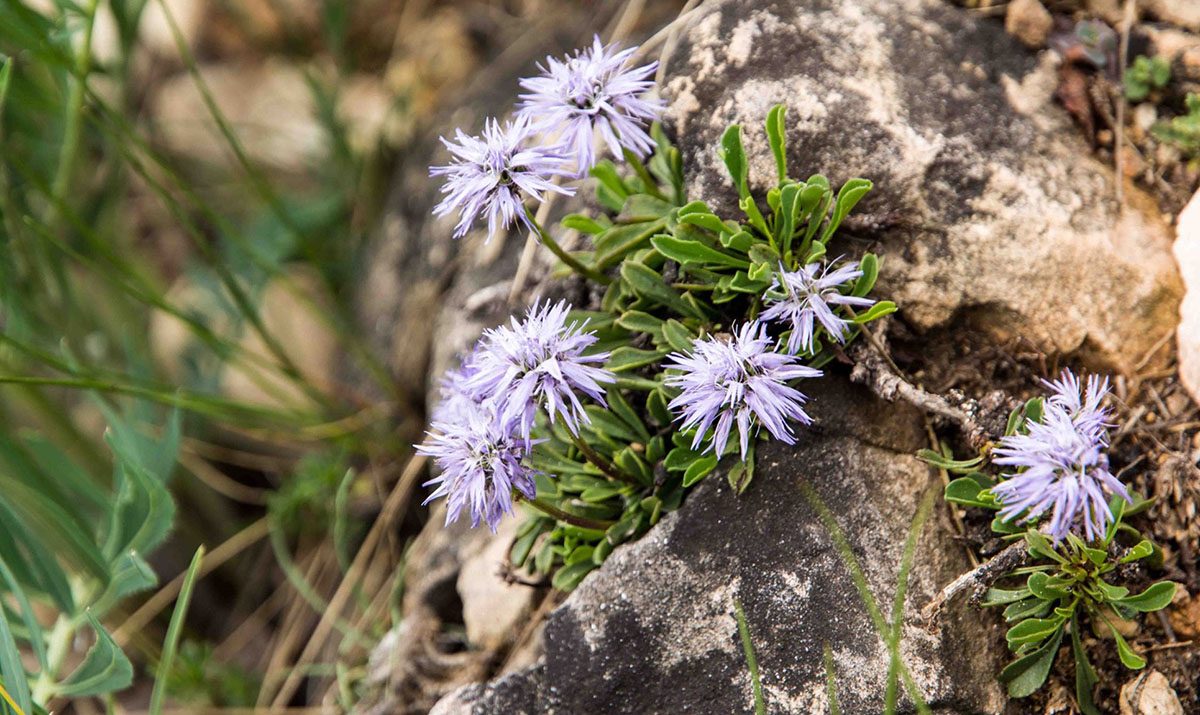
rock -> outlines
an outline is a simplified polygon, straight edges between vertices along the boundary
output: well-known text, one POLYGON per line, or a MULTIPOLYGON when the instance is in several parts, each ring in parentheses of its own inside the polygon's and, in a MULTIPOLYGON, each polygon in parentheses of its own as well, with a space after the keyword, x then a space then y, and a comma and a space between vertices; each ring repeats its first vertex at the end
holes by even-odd
POLYGON ((1053 25, 1053 18, 1049 12, 1039 0, 1014 0, 1008 4, 1005 19, 1005 30, 1031 49, 1039 49, 1045 46, 1046 40, 1053 25))
POLYGON ((1118 27, 1122 23, 1124 15, 1124 0, 1086 0, 1085 5, 1086 12, 1100 18, 1113 27, 1118 27))
POLYGON ((1122 687, 1119 698, 1121 715, 1185 715, 1181 702, 1165 676, 1155 669, 1138 676, 1122 687))
POLYGON ((469 643, 478 649, 494 651, 513 642, 519 633, 519 626, 528 620, 538 594, 537 589, 523 584, 507 582, 502 576, 502 569, 508 561, 508 552, 514 540, 519 519, 505 519, 497 534, 484 537, 479 551, 466 557, 461 566, 456 584, 458 594, 462 601, 463 618, 469 643))
POLYGON ((1170 23, 1191 31, 1200 31, 1200 4, 1191 0, 1140 0, 1139 5, 1149 14, 1165 22, 1170 23))
POLYGON ((789 163, 795 173, 827 175, 835 186, 856 175, 873 179, 875 188, 855 211, 884 262, 876 293, 897 302, 902 319, 920 332, 951 325, 973 325, 1000 340, 1028 339, 1050 354, 1077 353, 1096 366, 1128 370, 1175 327, 1181 284, 1169 250, 1170 228, 1149 195, 1126 183, 1124 212, 1116 210, 1113 170, 1095 158, 1064 110, 1052 101, 1058 73, 1052 52, 1033 58, 992 23, 936 0, 853 0, 836 3, 812 1, 776 6, 766 2, 734 3, 714 3, 692 23, 669 62, 664 94, 670 102, 665 123, 683 151, 691 196, 704 199, 725 216, 738 216, 734 190, 715 149, 727 125, 743 124, 753 190, 761 197, 775 180, 775 166, 762 126, 769 107, 786 101, 789 163))
POLYGON ((1189 597, 1185 589, 1181 585, 1177 590, 1177 597, 1168 612, 1168 620, 1177 638, 1181 640, 1200 640, 1200 597, 1189 597))
MULTIPOLYGON (((325 131, 315 117, 312 92, 300 67, 275 60, 258 64, 231 63, 201 66, 200 74, 229 123, 238 136, 251 160, 281 171, 299 172, 324 156, 326 151, 325 131)), ((153 98, 152 114, 166 146, 172 151, 199 161, 211 162, 215 160, 233 161, 228 145, 215 124, 192 77, 182 72, 164 82, 153 98)))
POLYGON ((1180 321, 1176 335, 1180 380, 1194 400, 1200 400, 1200 192, 1190 200, 1178 218, 1174 254, 1187 291, 1180 306, 1180 321))
MULTIPOLYGON (((671 712, 734 713, 753 709, 752 689, 734 613, 734 598, 743 605, 759 666, 769 712, 826 712, 823 644, 831 646, 842 712, 881 712, 889 656, 824 525, 803 494, 802 484, 812 485, 842 528, 881 608, 890 609, 904 542, 922 494, 942 487, 939 479, 912 455, 924 441, 922 417, 907 408, 883 404, 839 375, 813 383, 811 404, 820 426, 793 448, 772 442, 760 448, 755 483, 739 498, 716 474, 642 539, 617 549, 601 568, 589 576, 547 620, 543 664, 485 687, 472 686, 440 704, 437 713, 595 712, 616 713, 671 712)), ((916 623, 918 611, 940 588, 968 566, 962 553, 937 517, 926 522, 908 584, 902 640, 903 659, 925 698, 937 712, 998 712, 1005 703, 995 678, 1004 652, 981 616, 957 602, 943 617, 943 629, 934 635, 916 623)))

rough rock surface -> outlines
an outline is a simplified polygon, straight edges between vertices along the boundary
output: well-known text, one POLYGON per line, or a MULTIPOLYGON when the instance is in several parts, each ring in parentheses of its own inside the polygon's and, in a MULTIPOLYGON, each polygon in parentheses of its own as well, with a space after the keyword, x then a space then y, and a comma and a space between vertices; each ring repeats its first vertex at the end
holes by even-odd
POLYGON ((1156 670, 1152 670, 1131 680, 1120 690, 1120 715, 1185 715, 1181 702, 1164 675, 1156 670))
MULTIPOLYGON (((802 492, 802 483, 810 484, 830 508, 863 568, 878 605, 890 615, 904 543, 923 492, 940 489, 941 481, 912 455, 923 443, 922 417, 909 409, 884 405, 860 388, 847 385, 844 376, 831 376, 813 385, 813 410, 820 426, 794 449, 774 443, 761 450, 755 482, 742 497, 735 496, 719 477, 712 477, 679 509, 638 542, 619 549, 550 616, 545 633, 544 663, 488 686, 472 686, 447 698, 434 713, 732 713, 753 711, 752 686, 738 634, 734 598, 744 607, 761 674, 769 713, 824 713, 827 706, 822 644, 831 646, 842 712, 882 712, 889 656, 824 525, 802 492)), ((924 525, 908 585, 902 651, 908 669, 929 704, 942 713, 999 712, 1004 702, 993 676, 1000 665, 983 620, 974 614, 964 618, 959 603, 943 616, 943 628, 934 635, 915 624, 918 611, 942 585, 967 567, 964 556, 943 527, 940 510, 924 525)))
POLYGON ((794 172, 826 174, 836 186, 854 175, 873 179, 876 187, 857 210, 867 218, 858 230, 884 258, 878 291, 902 307, 904 321, 923 331, 959 321, 973 324, 1002 340, 1025 338, 1049 353, 1079 352, 1098 364, 1127 370, 1174 327, 1181 286, 1170 252, 1170 228, 1145 192, 1126 185, 1124 212, 1116 210, 1113 171, 1098 161, 1052 97, 1057 80, 1053 54, 1042 53, 1040 64, 998 25, 937 0, 808 0, 796 3, 730 2, 715 3, 691 25, 669 62, 665 93, 670 102, 668 126, 683 149, 692 194, 735 216, 732 186, 714 149, 729 123, 743 124, 753 189, 763 192, 776 177, 762 122, 770 105, 788 103, 789 162, 794 172))
POLYGON ((1180 321, 1176 335, 1180 378, 1184 386, 1195 400, 1200 401, 1200 194, 1196 194, 1177 218, 1177 236, 1174 246, 1174 253, 1187 290, 1180 307, 1180 321))

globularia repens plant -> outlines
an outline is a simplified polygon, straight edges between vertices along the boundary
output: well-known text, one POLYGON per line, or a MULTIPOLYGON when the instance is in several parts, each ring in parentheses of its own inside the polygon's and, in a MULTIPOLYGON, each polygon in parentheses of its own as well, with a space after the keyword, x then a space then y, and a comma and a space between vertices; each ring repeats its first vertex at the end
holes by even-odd
POLYGON ((770 110, 766 130, 779 175, 763 206, 751 195, 740 127, 730 126, 719 147, 745 213, 739 220, 717 216, 704 202, 687 200, 680 156, 656 122, 661 103, 647 97, 656 63, 633 68, 634 49, 618 50, 597 43, 565 59, 548 59, 540 76, 520 81, 525 91, 513 122, 487 121, 482 135, 444 142, 454 158, 430 172, 446 179, 437 215, 458 214, 457 238, 486 216, 489 236, 502 227, 526 227, 571 270, 605 289, 599 304, 578 311, 560 301, 535 304, 524 317, 486 332, 472 352, 442 380, 442 397, 421 452, 434 458, 439 469, 430 498, 446 497, 448 522, 465 514, 493 530, 518 501, 530 507, 510 554, 514 566, 553 575, 553 586, 570 590, 619 544, 639 536, 682 501, 685 492, 729 457, 728 481, 740 493, 753 478, 756 442, 768 435, 790 444, 796 441, 798 426, 810 423, 801 386, 868 322, 896 309, 866 297, 876 278, 879 260, 869 253, 857 261, 828 258, 826 247, 848 213, 872 186, 866 179, 848 180, 836 194, 822 175, 796 180, 787 175, 783 105, 770 110), (566 252, 529 209, 549 193, 574 194, 570 179, 592 176, 602 216, 569 215, 561 223, 590 237, 585 250, 566 252), (596 135, 628 172, 594 154, 596 135))
POLYGON ((1046 383, 1051 396, 1031 399, 1010 415, 1006 432, 997 445, 973 460, 955 461, 934 452, 922 453, 930 463, 963 475, 947 484, 945 499, 966 506, 998 510, 991 529, 1017 544, 992 561, 1000 564, 1009 553, 1018 556, 1001 569, 1006 587, 989 587, 983 595, 983 606, 1004 606, 1008 645, 1017 657, 998 675, 1012 697, 1029 696, 1045 683, 1063 640, 1069 635, 1075 666, 1076 696, 1082 712, 1097 715, 1092 692, 1098 680, 1080 636, 1085 621, 1098 636, 1108 635, 1115 643, 1120 660, 1129 668, 1141 669, 1147 662, 1127 644, 1113 621, 1164 608, 1174 597, 1175 583, 1157 582, 1136 595, 1112 580, 1126 578, 1137 561, 1162 562, 1161 552, 1123 519, 1148 508, 1149 502, 1132 494, 1109 470, 1107 454, 1110 411, 1101 404, 1109 391, 1108 382, 1093 375, 1084 384, 1068 370, 1056 381, 1046 383), (994 478, 983 471, 989 462, 1011 470, 994 478))

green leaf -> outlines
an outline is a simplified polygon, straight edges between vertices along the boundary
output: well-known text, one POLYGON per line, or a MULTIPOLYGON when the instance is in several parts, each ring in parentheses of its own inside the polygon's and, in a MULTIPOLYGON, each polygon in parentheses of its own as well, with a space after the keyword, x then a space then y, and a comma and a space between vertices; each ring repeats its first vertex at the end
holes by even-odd
POLYGON ((599 184, 621 200, 622 204, 617 209, 621 208, 625 199, 629 197, 632 192, 620 177, 614 164, 608 160, 601 160, 588 172, 598 180, 599 184))
POLYGON ((744 231, 738 231, 733 233, 722 233, 720 237, 721 243, 724 247, 742 252, 747 253, 754 244, 756 240, 751 233, 744 231))
POLYGON ((569 214, 560 221, 560 225, 564 228, 577 230, 584 233, 595 235, 602 233, 607 227, 600 224, 588 216, 580 214, 569 214))
POLYGON ((656 363, 666 356, 667 351, 644 350, 625 346, 613 350, 606 365, 607 369, 614 372, 621 372, 656 363))
POLYGON ((568 555, 564 561, 565 566, 570 566, 578 563, 585 562, 592 563, 593 559, 594 547, 590 545, 579 545, 568 555))
POLYGON ((127 596, 152 588, 158 583, 157 576, 143 558, 135 552, 131 551, 118 557, 112 568, 112 574, 104 591, 95 601, 92 607, 93 612, 103 614, 127 596))
POLYGON ((800 209, 800 196, 803 186, 798 184, 788 184, 780 190, 780 219, 776 229, 776 240, 780 251, 786 255, 790 249, 795 232, 795 225, 800 209))
POLYGON ((661 218, 672 212, 675 208, 669 203, 644 193, 636 193, 627 198, 617 219, 620 223, 631 223, 653 221, 661 218))
POLYGON ((1133 650, 1111 622, 1107 618, 1102 616, 1103 619, 1108 626, 1115 640, 1119 657, 1123 664, 1128 668, 1134 670, 1138 670, 1146 666, 1147 661, 1133 650))
POLYGON ((988 607, 1016 602, 1028 598, 1031 594, 1028 588, 1022 588, 1013 590, 991 587, 986 592, 982 606, 988 607))
POLYGON ((722 136, 719 154, 727 168, 740 198, 745 198, 749 196, 748 178, 748 167, 745 150, 742 140, 740 125, 735 124, 728 127, 722 136))
POLYGON ((161 480, 154 477, 136 461, 131 460, 110 440, 118 457, 116 482, 120 485, 110 520, 110 528, 105 544, 105 553, 114 558, 118 554, 130 551, 147 553, 162 542, 169 533, 174 520, 175 508, 171 495, 161 480))
POLYGON ((937 468, 944 469, 948 471, 965 472, 979 465, 983 461, 983 457, 977 457, 973 459, 965 460, 954 460, 940 453, 927 449, 923 449, 918 451, 917 455, 919 459, 937 468))
POLYGON ((843 220, 862 198, 872 189, 873 185, 871 181, 859 178, 854 178, 846 182, 839 191, 835 203, 833 213, 829 222, 819 241, 822 245, 827 242, 840 225, 843 220))
POLYGON ((727 232, 726 227, 719 217, 710 213, 690 213, 692 214, 680 215, 679 219, 680 223, 696 226, 712 232, 713 234, 720 235, 727 232))
POLYGON ((889 314, 896 312, 897 307, 892 301, 878 301, 866 311, 856 316, 853 321, 857 324, 865 324, 889 314))
POLYGON ((662 329, 662 333, 666 341, 671 347, 677 351, 685 353, 691 353, 694 349, 695 336, 688 328, 678 321, 674 319, 670 319, 663 324, 662 329))
POLYGON ((665 219, 647 223, 622 224, 614 225, 596 237, 593 241, 596 255, 595 264, 598 270, 606 270, 633 251, 644 246, 655 235, 661 232, 666 226, 665 219))
POLYGON ((682 299, 676 291, 667 285, 660 274, 640 263, 625 261, 622 265, 620 271, 622 277, 629 285, 637 295, 648 300, 654 301, 679 313, 702 320, 706 318, 704 314, 682 299))
POLYGON ((19 607, 22 617, 22 621, 29 635, 29 640, 42 671, 47 671, 49 667, 45 646, 45 641, 37 616, 22 587, 3 558, 0 558, 0 575, 3 579, 11 595, 19 607))
MULTIPOLYGON (((0 677, 11 693, 19 708, 25 713, 32 713, 32 705, 27 676, 8 619, 6 609, 0 607, 0 677)), ((0 706, 5 712, 9 711, 7 706, 0 706)))
POLYGON ((739 206, 747 216, 750 224, 760 232, 764 236, 770 235, 769 228, 766 223, 752 196, 746 196, 739 200, 739 206))
POLYGON ((658 251, 668 258, 681 264, 706 263, 724 265, 736 268, 749 268, 750 262, 722 253, 695 241, 687 241, 663 234, 653 237, 650 242, 658 251))
POLYGON ((642 311, 627 311, 616 320, 616 324, 621 327, 632 332, 637 332, 646 333, 654 336, 661 335, 663 320, 642 311))
POLYGON ((624 397, 619 390, 611 388, 606 393, 607 401, 611 410, 629 427, 635 431, 638 437, 637 441, 644 445, 650 441, 651 435, 636 412, 624 397))
POLYGON ((716 468, 718 461, 717 456, 706 456, 692 462, 684 473, 683 482, 683 487, 689 487, 702 479, 709 474, 716 468))
POLYGON ((1005 621, 1010 623, 1032 617, 1037 618, 1043 617, 1051 611, 1052 602, 1034 598, 1009 604, 1004 610, 1003 615, 1005 621))
POLYGON ((878 274, 880 265, 880 261, 876 255, 872 253, 865 253, 860 261, 859 268, 863 273, 857 280, 851 294, 852 296, 863 297, 867 295, 875 284, 878 274))
POLYGON ((695 451, 686 446, 675 446, 667 455, 664 460, 664 467, 669 471, 686 471, 696 461, 703 458, 703 454, 695 451))
POLYGON ((200 546, 194 555, 186 574, 170 620, 161 653, 148 711, 149 715, 160 715, 172 669, 179 640, 182 633, 184 619, 188 609, 205 551, 204 546, 200 546))
POLYGON ((655 390, 648 395, 647 400, 647 411, 654 420, 660 425, 664 426, 670 424, 674 418, 668 406, 669 401, 660 390, 655 390))
POLYGON ((1025 539, 1027 543, 1030 554, 1036 557, 1050 558, 1061 564, 1067 564, 1066 558, 1060 554, 1040 532, 1035 529, 1031 529, 1026 532, 1025 539))
POLYGON ((1150 612, 1160 610, 1170 604, 1176 592, 1177 584, 1167 581, 1154 583, 1138 595, 1113 600, 1113 603, 1122 606, 1141 612, 1150 612))
POLYGON ((1037 643, 1052 635, 1055 631, 1062 628, 1066 622, 1061 618, 1055 617, 1041 619, 1035 618, 1027 619, 1011 627, 1005 635, 1010 649, 1016 650, 1018 646, 1030 643, 1037 643))
POLYGON ((950 482, 945 488, 945 501, 968 506, 988 508, 995 508, 996 504, 980 499, 981 490, 978 483, 973 479, 966 477, 961 477, 950 482))
POLYGON ((1128 563, 1148 557, 1153 553, 1154 547, 1150 541, 1143 539, 1118 560, 1121 563, 1128 563))
POLYGON ((1000 682, 1007 683, 1007 690, 1010 697, 1017 698, 1027 697, 1040 688, 1047 678, 1065 631, 1064 627, 1060 628, 1051 639, 1039 648, 1030 653, 1015 660, 1006 666, 997 677, 1000 682))
POLYGON ((774 106, 769 110, 766 121, 766 130, 770 147, 775 159, 778 179, 781 184, 787 179, 786 150, 786 130, 785 123, 786 105, 779 104, 774 106))
POLYGON ((693 214, 707 214, 712 215, 712 211, 708 204, 701 200, 697 200, 688 203, 678 209, 678 214, 681 218, 686 215, 693 214))
POLYGON ((1028 579, 1027 584, 1030 590, 1037 598, 1052 601, 1064 598, 1068 595, 1067 591, 1057 586, 1047 574, 1042 572, 1031 573, 1028 579))
POLYGON ((1073 656, 1075 667, 1075 684, 1077 701, 1084 715, 1101 715, 1093 702, 1092 692, 1099 679, 1082 645, 1079 633, 1080 626, 1077 614, 1072 617, 1070 628, 1073 656))
POLYGON ((576 588, 586 575, 596 568, 596 564, 590 559, 561 567, 552 578, 552 587, 562 591, 568 592, 576 588))
POLYGON ((624 443, 636 442, 640 440, 639 434, 612 412, 597 405, 587 405, 584 410, 591 421, 589 428, 593 431, 613 438, 624 443))
POLYGON ((97 640, 87 652, 83 661, 67 679, 56 688, 56 694, 68 697, 79 697, 101 695, 125 689, 132 683, 133 671, 132 665, 111 636, 89 611, 86 615, 97 635, 97 640))

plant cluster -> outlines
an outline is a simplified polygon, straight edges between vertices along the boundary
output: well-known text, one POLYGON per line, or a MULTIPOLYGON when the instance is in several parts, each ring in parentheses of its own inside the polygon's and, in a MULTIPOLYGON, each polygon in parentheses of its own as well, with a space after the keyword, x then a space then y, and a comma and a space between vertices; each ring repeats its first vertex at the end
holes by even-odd
POLYGON ((1132 565, 1140 561, 1161 566, 1162 553, 1124 519, 1147 509, 1151 503, 1130 493, 1110 472, 1107 459, 1109 412, 1101 403, 1108 394, 1108 383, 1093 375, 1084 383, 1067 370, 1059 380, 1045 383, 1053 391, 1048 398, 1035 397, 1011 413, 1003 439, 976 458, 959 462, 930 450, 921 454, 928 462, 961 476, 946 485, 945 500, 964 506, 996 510, 991 530, 1025 550, 1028 557, 999 578, 1010 586, 988 588, 982 599, 983 606, 1004 606, 1007 644, 1016 657, 998 675, 1012 697, 1026 697, 1039 689, 1046 680, 1066 634, 1070 633, 1078 704, 1085 714, 1098 715, 1092 692, 1098 680, 1081 638, 1084 621, 1099 635, 1105 627, 1114 641, 1122 664, 1138 670, 1147 664, 1126 642, 1112 621, 1164 608, 1171 602, 1177 585, 1170 582, 1157 582, 1136 595, 1112 579, 1129 579, 1132 565), (987 472, 987 463, 1014 470, 995 477, 987 472))
POLYGON ((740 219, 719 217, 705 202, 687 200, 681 158, 655 120, 660 103, 642 96, 655 66, 629 67, 634 52, 597 44, 571 57, 548 60, 541 76, 520 82, 528 90, 515 121, 503 126, 491 119, 479 140, 460 133, 457 144, 447 144, 457 160, 430 173, 448 177, 439 214, 459 212, 458 236, 478 217, 487 216, 489 236, 501 225, 526 226, 574 272, 605 289, 598 305, 575 311, 564 303, 535 305, 524 318, 486 332, 476 347, 443 380, 442 397, 422 452, 436 459, 440 470, 429 498, 447 497, 447 522, 463 514, 494 529, 518 501, 532 507, 509 554, 515 567, 552 575, 555 588, 571 589, 619 544, 637 537, 682 502, 685 492, 729 458, 728 481, 740 493, 753 480, 756 442, 767 435, 790 444, 797 439, 796 426, 810 423, 801 386, 862 331, 860 325, 892 312, 895 305, 866 298, 878 274, 878 258, 868 253, 856 261, 829 258, 826 247, 847 215, 872 186, 866 179, 849 180, 836 192, 821 174, 802 180, 788 176, 783 105, 772 108, 765 123, 778 174, 763 206, 752 196, 740 127, 732 126, 723 136, 719 150, 739 195, 740 219), (526 206, 552 192, 573 193, 557 180, 586 171, 593 179, 600 216, 568 215, 561 224, 591 238, 586 249, 566 252, 526 206), (589 154, 596 133, 629 171, 589 154))
POLYGON ((1188 157, 1200 154, 1200 94, 1189 93, 1186 99, 1186 113, 1164 122, 1159 122, 1151 127, 1151 134, 1159 140, 1175 146, 1188 157))
POLYGON ((1132 102, 1140 102, 1149 97, 1152 92, 1161 90, 1167 86, 1171 77, 1170 64, 1161 56, 1148 57, 1144 56, 1138 56, 1127 70, 1125 76, 1125 94, 1127 99, 1132 102))

